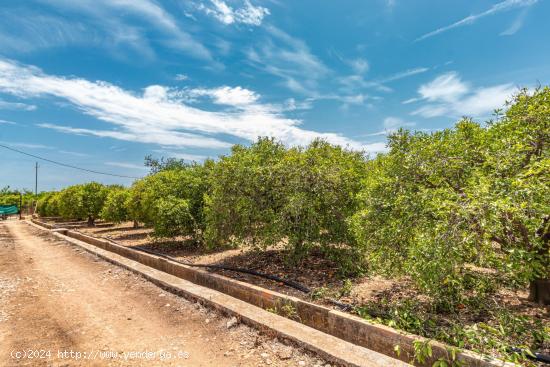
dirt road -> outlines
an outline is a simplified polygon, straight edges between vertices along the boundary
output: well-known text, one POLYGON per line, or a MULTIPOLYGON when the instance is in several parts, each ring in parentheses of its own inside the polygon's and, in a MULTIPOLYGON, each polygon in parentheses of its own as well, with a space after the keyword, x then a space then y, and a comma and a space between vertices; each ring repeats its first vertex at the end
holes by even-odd
POLYGON ((166 292, 131 273, 99 259, 23 222, 7 221, 0 224, 0 366, 38 365, 59 366, 91 365, 96 366, 160 365, 179 366, 254 366, 263 365, 286 366, 325 366, 323 361, 263 336, 243 325, 228 327, 228 319, 199 305, 166 292))

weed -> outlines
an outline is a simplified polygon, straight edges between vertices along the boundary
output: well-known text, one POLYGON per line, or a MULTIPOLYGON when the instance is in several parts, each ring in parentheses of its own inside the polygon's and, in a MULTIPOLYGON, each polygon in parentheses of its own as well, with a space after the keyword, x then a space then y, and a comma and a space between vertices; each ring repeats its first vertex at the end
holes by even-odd
POLYGON ((349 279, 345 279, 343 282, 342 288, 341 288, 339 293, 340 297, 345 297, 350 296, 352 291, 353 285, 352 281, 349 279))
POLYGON ((326 297, 329 290, 327 287, 321 287, 315 289, 311 292, 310 296, 312 300, 317 300, 322 299, 326 297))
POLYGON ((297 312, 296 307, 291 302, 287 301, 283 301, 282 304, 278 304, 274 307, 266 308, 266 311, 285 317, 289 319, 301 322, 301 318, 297 312))

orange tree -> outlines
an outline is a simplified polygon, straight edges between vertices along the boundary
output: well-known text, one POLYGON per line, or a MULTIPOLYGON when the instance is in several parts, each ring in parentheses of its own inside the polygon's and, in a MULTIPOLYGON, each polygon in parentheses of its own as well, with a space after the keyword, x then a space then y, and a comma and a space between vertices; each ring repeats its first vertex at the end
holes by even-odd
POLYGON ((548 295, 549 253, 550 177, 549 148, 550 89, 542 89, 530 94, 524 91, 517 95, 506 114, 484 127, 467 119, 460 122, 454 128, 432 133, 400 131, 389 137, 389 152, 369 162, 369 169, 360 196, 361 208, 349 222, 365 262, 375 271, 391 274, 406 274, 411 276, 419 286, 437 299, 440 307, 448 309, 460 303, 473 301, 467 294, 481 296, 494 290, 496 279, 505 280, 509 286, 517 286, 531 283, 532 299, 545 303, 550 303, 548 295), (488 276, 494 271, 498 273, 497 277, 488 276), (480 270, 493 269, 488 273, 480 270))
MULTIPOLYGON (((341 255, 354 248, 354 240, 347 228, 346 221, 357 209, 356 195, 360 188, 360 180, 365 170, 365 160, 362 152, 354 152, 320 141, 315 141, 305 148, 286 149, 281 143, 269 138, 263 138, 248 147, 234 146, 231 155, 221 158, 210 174, 210 187, 206 203, 206 229, 207 239, 212 246, 229 243, 250 245, 262 249, 274 244, 286 244, 292 259, 297 260, 306 255, 311 248, 317 247, 331 255, 341 255)), ((337 256, 342 270, 351 270, 356 264, 352 257, 337 256)))

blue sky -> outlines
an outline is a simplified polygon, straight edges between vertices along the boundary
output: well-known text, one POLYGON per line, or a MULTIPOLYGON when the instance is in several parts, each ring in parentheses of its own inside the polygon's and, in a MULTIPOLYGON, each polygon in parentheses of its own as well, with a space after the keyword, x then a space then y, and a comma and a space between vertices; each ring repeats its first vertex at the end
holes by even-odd
MULTIPOLYGON (((143 166, 144 155, 174 157, 197 161, 227 153, 232 143, 248 144, 258 136, 274 136, 289 145, 304 145, 317 137, 374 154, 385 149, 386 134, 400 127, 428 131, 452 126, 461 116, 470 116, 482 123, 520 87, 532 88, 550 82, 550 6, 548 0, 440 1, 372 0, 368 1, 184 0, 3 0, 0 9, 0 144, 58 161, 95 170, 139 177, 147 173, 143 166)), ((47 190, 87 181, 130 184, 133 180, 85 173, 39 161, 39 190, 47 190)), ((0 187, 34 188, 34 159, 0 148, 0 187)))

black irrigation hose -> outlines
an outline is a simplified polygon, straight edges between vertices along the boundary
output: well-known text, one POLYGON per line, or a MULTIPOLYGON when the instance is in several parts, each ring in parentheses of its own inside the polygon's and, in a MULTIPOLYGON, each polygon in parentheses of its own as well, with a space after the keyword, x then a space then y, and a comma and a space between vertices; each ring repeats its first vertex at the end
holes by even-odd
POLYGON ((550 355, 536 352, 533 353, 533 355, 529 354, 526 350, 519 348, 514 347, 510 347, 508 351, 519 353, 524 355, 528 358, 536 361, 545 363, 550 364, 550 355))
POLYGON ((341 310, 346 311, 352 311, 353 309, 353 305, 347 303, 341 302, 335 299, 329 298, 328 298, 324 300, 335 306, 340 308, 341 310))
POLYGON ((277 276, 263 273, 253 270, 222 265, 218 265, 196 264, 188 262, 180 261, 170 256, 148 249, 136 245, 135 249, 168 259, 175 262, 188 266, 196 267, 209 268, 232 271, 237 272, 244 273, 264 278, 271 280, 282 283, 288 286, 298 290, 307 294, 311 292, 311 289, 295 281, 291 280, 284 279, 277 276))
MULTIPOLYGON (((148 253, 168 259, 177 263, 182 264, 187 266, 225 270, 244 273, 272 280, 286 285, 309 295, 313 290, 295 281, 281 278, 270 274, 263 273, 248 269, 219 265, 197 264, 178 260, 173 257, 145 248, 138 246, 132 248, 134 248, 140 251, 148 253)), ((348 303, 344 303, 334 299, 326 299, 326 301, 344 311, 351 311, 354 307, 348 303)))

